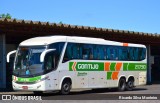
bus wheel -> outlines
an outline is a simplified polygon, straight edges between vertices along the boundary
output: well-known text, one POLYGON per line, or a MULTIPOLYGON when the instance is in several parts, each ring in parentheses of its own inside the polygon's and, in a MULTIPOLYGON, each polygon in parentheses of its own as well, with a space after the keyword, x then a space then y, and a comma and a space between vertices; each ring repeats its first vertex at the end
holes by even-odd
POLYGON ((34 91, 32 92, 36 95, 42 95, 44 93, 41 91, 34 91))
POLYGON ((71 82, 68 80, 64 80, 66 81, 63 81, 61 89, 60 93, 61 91, 61 94, 66 95, 70 93, 71 87, 71 82))
POLYGON ((124 78, 121 78, 119 81, 118 87, 118 91, 124 91, 126 88, 126 82, 124 78))
POLYGON ((129 79, 127 83, 126 90, 130 91, 133 90, 134 86, 134 80, 133 79, 129 79))

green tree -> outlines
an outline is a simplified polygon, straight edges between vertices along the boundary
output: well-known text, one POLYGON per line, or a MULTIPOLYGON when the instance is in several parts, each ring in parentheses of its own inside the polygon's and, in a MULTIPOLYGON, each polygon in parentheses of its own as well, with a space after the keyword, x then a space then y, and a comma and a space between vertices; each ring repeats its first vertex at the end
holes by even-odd
POLYGON ((61 22, 60 20, 59 24, 63 24, 62 20, 61 22))
POLYGON ((0 14, 0 18, 4 18, 11 19, 11 15, 8 13, 6 14, 2 13, 4 14, 0 14))

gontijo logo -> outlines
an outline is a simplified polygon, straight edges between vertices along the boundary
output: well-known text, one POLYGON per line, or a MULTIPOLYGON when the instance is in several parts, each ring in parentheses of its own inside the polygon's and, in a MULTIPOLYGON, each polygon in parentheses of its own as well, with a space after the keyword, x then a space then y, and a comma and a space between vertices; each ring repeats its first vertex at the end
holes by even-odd
POLYGON ((70 62, 69 65, 69 71, 104 71, 104 63, 94 62, 70 62))

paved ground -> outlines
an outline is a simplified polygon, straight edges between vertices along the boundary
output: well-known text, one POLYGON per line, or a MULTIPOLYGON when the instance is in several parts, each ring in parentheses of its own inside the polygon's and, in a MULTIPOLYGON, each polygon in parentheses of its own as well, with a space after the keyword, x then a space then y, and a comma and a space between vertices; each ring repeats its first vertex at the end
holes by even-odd
MULTIPOLYGON (((160 94, 160 84, 153 84, 151 85, 139 86, 133 89, 135 90, 131 91, 128 91, 120 92, 115 89, 99 89, 93 90, 89 89, 81 90, 83 89, 76 90, 72 90, 70 95, 78 95, 89 94, 87 95, 92 94, 160 94)), ((26 92, 20 91, 17 91, 13 92, 0 92, 0 94, 12 94, 17 95, 15 94, 22 95, 31 95, 34 93, 32 92, 26 92)), ((54 92, 46 92, 43 94, 41 95, 52 95, 50 96, 54 95, 52 96, 60 95, 58 93, 54 92)))
MULTIPOLYGON (((139 86, 137 87, 132 91, 119 92, 115 89, 99 89, 92 91, 94 90, 73 90, 70 95, 60 95, 59 93, 53 92, 41 94, 43 100, 53 100, 59 103, 63 102, 64 103, 70 103, 71 101, 73 102, 77 102, 81 103, 81 102, 85 103, 89 102, 93 103, 98 102, 105 103, 107 99, 108 100, 113 103, 115 102, 111 100, 117 100, 118 103, 128 103, 127 101, 131 102, 132 103, 132 101, 129 100, 118 100, 119 98, 121 96, 125 97, 132 96, 130 97, 136 96, 140 97, 141 96, 157 96, 160 101, 160 84, 152 84, 154 85, 139 86), (87 101, 81 101, 83 100, 87 100, 87 101), (91 101, 88 101, 89 100, 91 100, 91 101)), ((31 92, 0 92, 0 94, 6 95, 9 94, 21 96, 33 96, 35 95, 31 92)), ((159 101, 147 100, 141 100, 141 103, 146 103, 146 102, 150 103, 153 102, 157 103, 159 101)), ((39 101, 40 102, 52 103, 51 102, 51 101, 39 101)), ((138 100, 133 100, 133 102, 135 102, 138 100)), ((38 101, 34 101, 34 102, 38 102, 38 101)), ((26 101, 25 101, 26 103, 28 102, 26 101)))

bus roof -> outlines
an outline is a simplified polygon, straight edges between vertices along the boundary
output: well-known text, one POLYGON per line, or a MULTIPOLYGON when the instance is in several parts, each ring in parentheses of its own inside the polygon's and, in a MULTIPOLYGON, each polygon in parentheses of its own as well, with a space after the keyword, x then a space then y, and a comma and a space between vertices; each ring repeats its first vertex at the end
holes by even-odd
POLYGON ((66 42, 66 36, 44 36, 40 37, 36 37, 25 40, 19 44, 21 45, 19 46, 29 46, 42 45, 46 45, 56 42, 66 42))
POLYGON ((44 36, 40 37, 36 37, 29 39, 26 40, 20 43, 20 46, 31 46, 46 45, 51 44, 55 42, 68 42, 83 43, 95 44, 110 45, 124 46, 139 47, 145 47, 144 45, 138 44, 128 43, 124 43, 112 41, 107 40, 99 38, 84 37, 72 36, 44 36))

